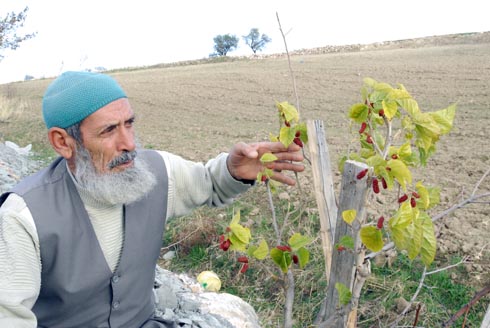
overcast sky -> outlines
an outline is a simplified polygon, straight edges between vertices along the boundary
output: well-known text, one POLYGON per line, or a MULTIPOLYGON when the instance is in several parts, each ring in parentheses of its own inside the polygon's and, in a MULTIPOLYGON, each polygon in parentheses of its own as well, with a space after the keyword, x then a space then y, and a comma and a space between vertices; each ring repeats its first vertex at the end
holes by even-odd
POLYGON ((36 77, 52 77, 66 70, 79 70, 100 66, 108 69, 147 65, 208 57, 214 50, 213 38, 220 34, 233 34, 240 38, 239 49, 228 55, 252 54, 241 38, 255 27, 273 39, 263 53, 285 52, 275 13, 278 12, 283 30, 287 33, 288 50, 334 45, 376 42, 445 34, 490 31, 488 0, 413 0, 407 1, 385 0, 294 0, 206 0, 140 0, 136 1, 108 0, 0 0, 0 19, 9 11, 18 12, 29 6, 26 23, 23 29, 26 33, 37 32, 36 37, 23 43, 16 51, 4 51, 5 58, 0 62, 0 83, 24 79, 26 74, 36 77))

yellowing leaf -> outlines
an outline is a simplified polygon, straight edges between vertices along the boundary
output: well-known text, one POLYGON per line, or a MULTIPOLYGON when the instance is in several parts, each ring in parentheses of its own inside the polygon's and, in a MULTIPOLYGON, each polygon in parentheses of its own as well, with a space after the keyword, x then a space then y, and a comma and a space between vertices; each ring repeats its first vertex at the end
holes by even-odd
POLYGON ((418 206, 423 209, 428 209, 430 204, 430 200, 429 193, 425 186, 424 186, 420 180, 416 184, 416 188, 417 192, 420 197, 417 201, 418 206))
POLYGON ((269 140, 272 142, 278 142, 279 140, 279 138, 275 135, 271 133, 269 133, 269 140))
POLYGON ((277 107, 281 115, 283 116, 286 121, 291 122, 295 122, 299 121, 299 114, 296 108, 292 105, 285 101, 286 102, 276 103, 276 107, 277 107))
POLYGON ((382 82, 378 82, 373 86, 374 90, 379 91, 381 91, 387 93, 393 90, 392 86, 387 83, 382 82))
POLYGON ((393 89, 389 92, 388 97, 393 100, 408 99, 412 98, 411 97, 407 90, 401 84, 399 85, 400 89, 393 89))
POLYGON ((339 295, 339 301, 340 305, 344 306, 348 304, 349 304, 350 301, 352 297, 352 293, 349 288, 347 288, 344 284, 340 283, 335 283, 335 287, 339 295))
POLYGON ((440 133, 443 134, 447 134, 452 128, 455 115, 456 107, 455 103, 451 105, 445 109, 434 112, 429 113, 429 114, 438 125, 440 129, 440 133))
POLYGON ((391 234, 391 238, 395 244, 396 247, 401 250, 405 250, 409 247, 410 239, 410 232, 408 228, 409 227, 398 226, 394 226, 390 228, 391 234))
POLYGON ((232 233, 231 237, 235 236, 239 241, 245 244, 249 243, 251 237, 251 233, 249 228, 243 227, 242 225, 238 224, 232 224, 228 227, 230 227, 232 233))
POLYGON ((422 245, 423 234, 422 221, 418 213, 414 218, 413 223, 409 226, 407 230, 409 235, 407 249, 408 253, 408 257, 412 260, 416 258, 416 257, 420 252, 422 245))
POLYGON ((431 208, 439 204, 440 202, 440 188, 438 187, 428 187, 427 189, 429 193, 429 197, 430 201, 429 208, 431 208))
POLYGON ((276 161, 278 159, 274 154, 270 153, 264 153, 261 157, 260 159, 261 163, 268 163, 276 161))
POLYGON ((247 243, 242 242, 235 234, 231 234, 229 237, 231 244, 229 250, 242 252, 246 252, 247 248, 247 243))
POLYGON ((288 241, 289 246, 291 247, 293 251, 295 251, 311 243, 312 242, 312 238, 305 236, 304 236, 299 233, 296 233, 292 235, 288 241))
POLYGON ((355 209, 351 209, 349 210, 344 210, 342 213, 342 217, 345 222, 350 225, 351 225, 354 220, 356 219, 357 212, 355 209))
POLYGON ((383 100, 382 103, 382 107, 384 111, 384 114, 388 120, 390 120, 395 116, 398 111, 398 106, 396 102, 392 101, 387 101, 383 100))
POLYGON ((411 157, 412 153, 410 142, 406 142, 400 147, 398 151, 398 155, 402 158, 407 158, 411 157))
POLYGON ((373 88, 374 88, 374 87, 378 82, 375 80, 369 77, 365 77, 364 79, 363 77, 363 83, 367 86, 373 88))
POLYGON ((405 228, 412 223, 413 217, 413 212, 411 207, 410 202, 406 201, 401 204, 401 205, 395 214, 389 221, 389 227, 392 228, 405 228))
POLYGON ((260 260, 262 260, 266 258, 269 253, 269 248, 266 241, 264 240, 262 240, 259 245, 258 248, 253 251, 252 255, 256 258, 260 260))
POLYGON ((364 245, 369 249, 374 252, 377 252, 382 250, 384 244, 382 238, 382 234, 380 230, 375 227, 371 226, 366 226, 361 228, 360 233, 361 240, 364 245))
POLYGON ((393 160, 393 159, 388 161, 387 165, 391 168, 390 174, 396 179, 401 186, 404 191, 406 191, 406 187, 407 183, 410 184, 412 183, 412 178, 410 170, 407 167, 401 160, 393 160))
POLYGON ((420 218, 422 221, 422 226, 423 236, 420 254, 422 262, 428 267, 433 261, 435 257, 437 245, 437 241, 435 236, 433 223, 431 219, 425 212, 420 212, 420 218))
POLYGON ((365 122, 367 119, 368 114, 369 110, 367 106, 365 104, 359 103, 352 105, 349 111, 348 117, 354 120, 355 122, 360 123, 365 122))
POLYGON ((288 147, 293 141, 295 137, 295 130, 289 127, 285 126, 280 129, 280 133, 279 138, 280 142, 286 147, 288 147))
POLYGON ((397 101, 400 107, 402 107, 411 116, 413 116, 421 112, 420 111, 418 104, 414 99, 410 98, 406 98, 404 99, 398 99, 397 101))
POLYGON ((240 218, 240 211, 237 211, 234 215, 231 222, 230 221, 230 225, 237 224, 239 224, 240 218))

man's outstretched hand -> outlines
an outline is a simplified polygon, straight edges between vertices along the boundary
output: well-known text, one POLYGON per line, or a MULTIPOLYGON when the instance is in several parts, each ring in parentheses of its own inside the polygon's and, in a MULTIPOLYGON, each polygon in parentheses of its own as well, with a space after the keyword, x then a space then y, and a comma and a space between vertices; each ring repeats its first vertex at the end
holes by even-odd
POLYGON ((293 143, 287 149, 281 142, 263 142, 248 144, 241 142, 234 145, 229 154, 227 161, 228 170, 233 177, 238 180, 255 180, 259 172, 263 171, 264 166, 275 171, 271 178, 279 182, 290 185, 295 185, 296 180, 282 173, 283 170, 287 171, 300 172, 304 170, 304 165, 297 163, 304 160, 300 147, 293 143), (263 165, 260 160, 261 156, 266 153, 272 153, 279 159, 274 162, 263 165))

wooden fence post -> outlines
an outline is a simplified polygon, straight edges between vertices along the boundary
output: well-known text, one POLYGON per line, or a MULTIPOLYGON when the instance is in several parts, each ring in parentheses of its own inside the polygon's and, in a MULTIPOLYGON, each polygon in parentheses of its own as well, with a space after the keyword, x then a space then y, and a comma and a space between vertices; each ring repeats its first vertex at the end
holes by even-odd
POLYGON ((333 184, 333 178, 329 154, 324 131, 323 122, 318 120, 307 120, 308 141, 309 151, 310 153, 316 201, 319 210, 320 230, 322 245, 325 261, 325 271, 327 283, 329 280, 331 266, 332 254, 337 215, 337 206, 333 184))
POLYGON ((328 303, 325 311, 324 322, 329 322, 328 327, 355 327, 357 318, 357 300, 353 300, 346 306, 342 308, 339 307, 339 296, 335 286, 336 283, 342 283, 352 291, 356 280, 356 276, 358 268, 361 264, 355 262, 359 257, 357 253, 361 248, 361 242, 359 237, 359 231, 361 227, 360 222, 364 221, 365 214, 365 203, 368 189, 366 179, 357 180, 356 175, 362 170, 368 168, 366 164, 347 160, 345 164, 342 179, 335 233, 334 245, 339 242, 343 236, 351 236, 354 241, 354 251, 347 250, 341 251, 333 250, 330 277, 327 292, 326 299, 328 303), (350 226, 342 219, 342 211, 354 209, 357 213, 356 218, 350 226))

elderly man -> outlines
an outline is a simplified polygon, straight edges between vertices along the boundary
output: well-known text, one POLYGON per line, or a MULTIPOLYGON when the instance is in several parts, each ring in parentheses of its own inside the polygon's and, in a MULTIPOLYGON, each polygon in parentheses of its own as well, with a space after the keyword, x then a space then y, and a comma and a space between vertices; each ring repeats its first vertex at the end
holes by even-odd
POLYGON ((269 167, 276 171, 272 179, 293 185, 295 180, 281 173, 282 170, 303 171, 301 149, 295 145, 286 150, 280 143, 235 144, 228 154, 222 154, 204 164, 191 162, 166 152, 137 149, 134 128, 135 116, 125 93, 115 80, 107 75, 83 72, 66 72, 53 81, 47 89, 43 99, 43 117, 48 130, 49 143, 60 156, 49 167, 23 180, 12 190, 0 197, 0 327, 129 327, 175 327, 173 323, 154 316, 153 288, 155 267, 158 258, 166 220, 189 213, 192 209, 202 205, 219 206, 227 204, 251 186, 257 174, 263 167, 259 159, 264 152, 273 152, 279 159, 269 167))

